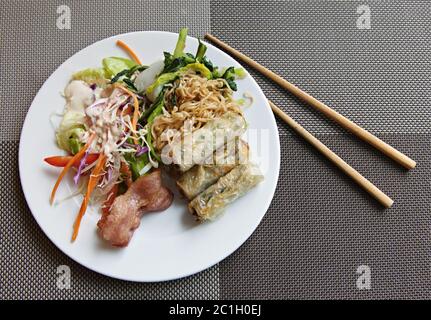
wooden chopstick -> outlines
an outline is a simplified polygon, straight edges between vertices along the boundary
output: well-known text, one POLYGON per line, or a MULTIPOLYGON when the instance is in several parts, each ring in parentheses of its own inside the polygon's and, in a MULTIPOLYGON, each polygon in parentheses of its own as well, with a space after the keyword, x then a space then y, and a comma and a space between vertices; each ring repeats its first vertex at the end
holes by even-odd
POLYGON ((311 106, 325 115, 325 116, 334 121, 363 140, 367 142, 386 155, 403 166, 408 169, 412 169, 416 166, 416 162, 407 156, 359 126, 339 113, 300 89, 281 77, 225 43, 214 36, 206 33, 205 38, 209 40, 233 56, 246 63, 290 92, 297 97, 306 102, 311 106))
POLYGON ((340 169, 380 203, 387 208, 391 207, 394 201, 379 189, 377 187, 348 164, 319 140, 294 120, 269 100, 270 106, 274 113, 290 126, 293 130, 307 141, 313 146, 322 154, 340 169))

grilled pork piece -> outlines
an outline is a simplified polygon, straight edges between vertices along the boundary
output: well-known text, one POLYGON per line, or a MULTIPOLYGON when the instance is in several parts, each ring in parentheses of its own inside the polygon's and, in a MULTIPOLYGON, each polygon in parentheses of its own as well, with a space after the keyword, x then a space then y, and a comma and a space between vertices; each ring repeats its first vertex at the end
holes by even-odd
POLYGON ((116 198, 113 203, 110 211, 104 214, 98 223, 99 232, 103 239, 109 242, 112 246, 121 247, 127 246, 133 234, 134 230, 139 227, 141 218, 144 213, 154 211, 160 211, 164 210, 170 206, 173 200, 173 195, 171 191, 162 185, 161 174, 161 170, 156 170, 149 174, 142 176, 132 183, 126 193, 116 198))

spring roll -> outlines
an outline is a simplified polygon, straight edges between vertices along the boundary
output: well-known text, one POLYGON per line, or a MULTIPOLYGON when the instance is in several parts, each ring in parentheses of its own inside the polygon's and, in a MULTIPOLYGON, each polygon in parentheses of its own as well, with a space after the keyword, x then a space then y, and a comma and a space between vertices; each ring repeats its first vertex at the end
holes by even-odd
POLYGON ((173 164, 175 164, 182 173, 190 169, 197 164, 203 164, 206 158, 211 157, 215 151, 225 144, 242 135, 246 130, 247 124, 243 116, 233 112, 228 112, 220 117, 211 120, 202 127, 192 133, 185 135, 183 139, 179 139, 172 144, 169 151, 169 155, 173 164))
POLYGON ((240 165, 234 168, 228 173, 222 177, 214 184, 200 194, 189 203, 189 211, 196 216, 198 221, 212 220, 225 209, 226 206, 245 194, 263 180, 264 178, 259 169, 256 165, 250 163, 240 165))
POLYGON ((239 164, 243 164, 248 161, 249 147, 245 141, 239 139, 235 139, 234 143, 224 146, 215 152, 214 157, 207 158, 209 159, 213 158, 213 162, 207 161, 205 162, 209 164, 197 165, 195 166, 181 175, 177 181, 177 185, 182 194, 186 196, 190 201, 200 193, 216 182, 221 177, 225 175, 239 164))

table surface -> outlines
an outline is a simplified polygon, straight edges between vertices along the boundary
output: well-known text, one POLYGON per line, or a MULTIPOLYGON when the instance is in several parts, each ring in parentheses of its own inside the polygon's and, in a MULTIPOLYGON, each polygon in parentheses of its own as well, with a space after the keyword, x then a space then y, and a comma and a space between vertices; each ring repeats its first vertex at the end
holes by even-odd
POLYGON ((186 0, 175 2, 166 0, 136 1, 15 1, 5 0, 0 11, 0 105, 1 111, 0 140, 1 196, 0 201, 1 299, 33 298, 94 299, 120 298, 141 299, 252 299, 380 299, 384 298, 431 299, 431 235, 430 231, 431 159, 431 63, 431 4, 426 1, 367 1, 367 8, 361 7, 363 1, 274 1, 186 0), (188 278, 162 283, 131 283, 108 278, 88 270, 72 261, 52 245, 36 224, 27 206, 20 186, 17 161, 20 130, 26 113, 40 86, 62 62, 79 50, 96 41, 116 34, 142 30, 163 30, 175 32, 188 25, 191 35, 200 37, 210 32, 284 77, 416 160, 419 167, 408 172, 329 121, 260 75, 250 70, 267 96, 354 167, 396 200, 392 209, 385 210, 282 123, 278 122, 281 144, 281 167, 277 190, 271 206, 257 230, 239 250, 214 267, 188 278), (71 13, 71 29, 57 28, 58 7, 67 4, 71 13), (71 288, 62 289, 57 286, 59 265, 71 268, 71 288), (369 10, 370 28, 361 28, 361 22, 369 10))

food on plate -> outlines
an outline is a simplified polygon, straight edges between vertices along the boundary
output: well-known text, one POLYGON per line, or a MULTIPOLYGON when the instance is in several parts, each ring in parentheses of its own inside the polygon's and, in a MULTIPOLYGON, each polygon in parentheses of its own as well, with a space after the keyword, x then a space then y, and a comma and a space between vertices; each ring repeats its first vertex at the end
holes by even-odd
POLYGON ((146 65, 142 64, 138 54, 122 41, 117 41, 117 45, 126 51, 132 59, 120 57, 107 57, 102 60, 101 67, 89 68, 75 72, 64 90, 65 105, 60 123, 56 131, 57 146, 67 154, 44 158, 48 164, 62 169, 51 193, 50 202, 54 202, 58 187, 69 171, 74 171, 73 180, 78 190, 73 195, 83 194, 83 200, 73 227, 72 241, 77 239, 80 226, 88 206, 92 204, 101 209, 102 215, 97 225, 101 238, 113 246, 124 247, 129 243, 145 212, 166 210, 171 204, 174 194, 162 184, 161 170, 167 168, 182 172, 176 183, 184 195, 191 200, 190 207, 202 221, 206 220, 260 181, 261 175, 249 176, 254 166, 240 160, 248 157, 248 144, 239 138, 246 132, 247 124, 241 108, 243 98, 235 101, 233 94, 237 89, 236 79, 244 77, 245 71, 232 67, 220 70, 205 55, 207 48, 200 40, 195 55, 184 52, 188 29, 181 29, 174 53, 163 52, 163 58, 146 65), (231 182, 234 177, 239 184, 222 192, 220 186, 231 182), (233 152, 228 146, 234 144, 233 152))
POLYGON ((167 161, 171 160, 173 164, 177 166, 182 173, 190 169, 195 165, 203 164, 208 157, 211 157, 214 152, 225 144, 241 136, 246 130, 247 125, 243 116, 232 112, 227 112, 221 116, 210 120, 202 127, 194 131, 175 139, 169 147, 165 147, 165 154, 170 157, 167 161))
POLYGON ((206 160, 208 164, 197 165, 182 174, 178 179, 176 183, 182 194, 191 200, 203 191, 216 182, 219 178, 223 176, 239 164, 243 164, 248 161, 249 147, 245 141, 238 139, 231 145, 227 144, 226 147, 216 151, 214 155, 214 159, 210 161, 206 160))
POLYGON ((194 214, 199 221, 211 220, 221 213, 225 207, 246 193, 263 180, 263 176, 257 166, 251 163, 240 165, 234 168, 228 173, 222 177, 214 184, 201 193, 189 203, 189 209, 192 214, 194 214))
POLYGON ((171 191, 162 185, 161 174, 160 169, 156 169, 149 174, 139 177, 123 195, 116 197, 109 209, 103 212, 102 216, 97 225, 102 238, 114 246, 121 247, 127 246, 133 234, 134 230, 138 228, 140 224, 140 219, 143 214, 147 212, 158 211, 164 210, 170 206, 173 199, 173 195, 171 191))

